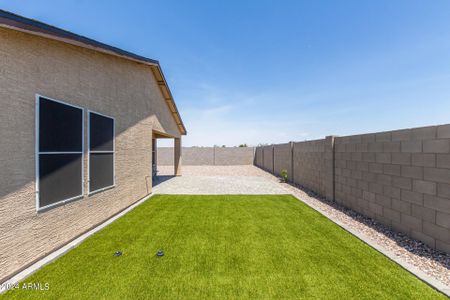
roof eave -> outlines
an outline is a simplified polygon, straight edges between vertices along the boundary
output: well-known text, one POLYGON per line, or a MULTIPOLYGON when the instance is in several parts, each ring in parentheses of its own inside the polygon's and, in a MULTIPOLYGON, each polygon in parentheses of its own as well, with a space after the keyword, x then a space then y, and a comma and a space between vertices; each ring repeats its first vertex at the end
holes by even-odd
POLYGON ((63 42, 69 44, 119 57, 139 63, 149 65, 165 100, 181 134, 185 136, 187 132, 177 108, 171 92, 158 61, 134 54, 123 50, 88 38, 80 35, 75 34, 41 22, 30 19, 1 10, 0 11, 0 27, 6 28, 63 42))

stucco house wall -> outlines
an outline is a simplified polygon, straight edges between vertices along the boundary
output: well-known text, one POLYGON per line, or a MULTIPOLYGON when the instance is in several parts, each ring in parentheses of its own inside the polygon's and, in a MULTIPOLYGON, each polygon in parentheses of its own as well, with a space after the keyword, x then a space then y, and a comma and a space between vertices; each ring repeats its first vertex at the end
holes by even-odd
MULTIPOLYGON (((111 55, 9 29, 0 28, 0 124, 0 168, 3 172, 0 181, 0 281, 42 256, 63 245, 80 234, 150 193, 152 184, 151 171, 152 129, 180 138, 180 132, 170 112, 149 66, 111 55), (85 194, 83 198, 37 214, 35 198, 35 94, 56 99, 85 108, 85 145, 87 144, 86 124, 87 120, 86 113, 89 109, 115 118, 115 179, 116 187, 90 196, 86 196, 87 190, 85 182, 85 194)), ((84 171, 88 171, 86 146, 84 150, 84 171)))

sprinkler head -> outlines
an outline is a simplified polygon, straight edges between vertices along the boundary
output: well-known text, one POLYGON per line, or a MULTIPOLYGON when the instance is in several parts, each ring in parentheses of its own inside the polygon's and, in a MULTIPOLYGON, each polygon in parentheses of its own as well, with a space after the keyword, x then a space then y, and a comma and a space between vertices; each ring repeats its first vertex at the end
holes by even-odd
POLYGON ((116 251, 114 254, 115 258, 116 257, 122 256, 122 252, 120 251, 116 251))
POLYGON ((163 250, 158 250, 156 254, 157 257, 161 257, 165 255, 164 254, 163 250))

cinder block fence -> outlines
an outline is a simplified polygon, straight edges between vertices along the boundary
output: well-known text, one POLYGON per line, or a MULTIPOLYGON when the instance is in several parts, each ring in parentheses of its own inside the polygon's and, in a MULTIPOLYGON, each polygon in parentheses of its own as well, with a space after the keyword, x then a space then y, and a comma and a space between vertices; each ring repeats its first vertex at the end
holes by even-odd
POLYGON ((321 195, 344 205, 425 243, 436 249, 450 253, 450 125, 435 126, 384 132, 350 136, 336 137, 331 136, 318 140, 256 147, 254 162, 256 166, 278 175, 283 169, 287 170, 289 178, 293 183, 300 184, 321 195))
MULTIPOLYGON (((182 164, 185 165, 253 165, 255 147, 182 147, 182 164)), ((157 164, 162 166, 165 165, 174 165, 174 160, 173 147, 159 147, 157 150, 157 164)))

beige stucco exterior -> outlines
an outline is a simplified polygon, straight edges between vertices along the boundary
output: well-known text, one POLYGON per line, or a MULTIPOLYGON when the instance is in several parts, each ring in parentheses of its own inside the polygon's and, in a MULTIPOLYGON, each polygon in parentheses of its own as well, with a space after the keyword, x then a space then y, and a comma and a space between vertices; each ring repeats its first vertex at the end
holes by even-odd
MULTIPOLYGON (((56 248, 61 246, 82 233, 150 193, 152 184, 151 169, 152 131, 156 130, 175 138, 180 138, 180 132, 161 93, 150 66, 122 58, 13 30, 0 27, 0 126, 0 167, 2 171, 0 181, 0 282, 4 279, 56 248), (41 213, 36 213, 35 190, 35 94, 56 99, 85 108, 85 124, 87 110, 92 110, 115 118, 115 188, 95 194, 41 213)), ((84 169, 86 174, 88 168, 85 154, 84 169)))

